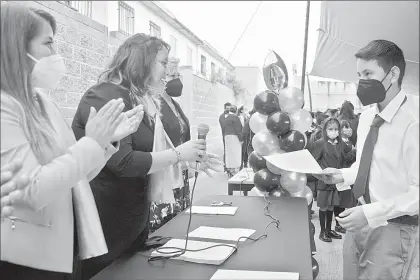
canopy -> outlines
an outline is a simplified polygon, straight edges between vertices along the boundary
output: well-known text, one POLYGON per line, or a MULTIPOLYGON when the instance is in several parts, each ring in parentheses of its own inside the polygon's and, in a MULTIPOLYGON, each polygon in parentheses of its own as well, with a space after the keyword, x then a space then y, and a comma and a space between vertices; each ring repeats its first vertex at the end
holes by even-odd
POLYGON ((403 88, 409 93, 418 94, 419 90, 419 1, 413 1, 323 1, 321 5, 321 16, 317 47, 313 67, 310 75, 352 82, 357 82, 356 64, 355 53, 371 41, 377 39, 385 39, 396 43, 403 51, 407 63, 405 76, 403 82, 403 88))

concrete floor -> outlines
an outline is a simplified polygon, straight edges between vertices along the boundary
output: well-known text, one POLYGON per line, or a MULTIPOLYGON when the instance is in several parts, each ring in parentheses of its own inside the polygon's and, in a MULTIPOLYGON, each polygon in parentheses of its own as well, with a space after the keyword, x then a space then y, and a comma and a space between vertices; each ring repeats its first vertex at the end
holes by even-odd
MULTIPOLYGON (((342 279, 342 264, 343 260, 342 258, 343 240, 335 240, 331 243, 326 243, 319 240, 318 237, 320 229, 318 214, 318 209, 314 201, 313 209, 315 212, 312 221, 316 228, 315 239, 317 250, 315 257, 319 264, 319 274, 316 280, 333 280, 342 279)), ((207 195, 227 195, 227 184, 228 178, 226 174, 220 173, 215 173, 213 179, 204 174, 199 176, 195 190, 194 199, 196 201, 207 195)), ((416 264, 412 271, 410 280, 419 280, 419 263, 417 258, 416 264)), ((234 192, 234 195, 240 195, 239 192, 234 192)))

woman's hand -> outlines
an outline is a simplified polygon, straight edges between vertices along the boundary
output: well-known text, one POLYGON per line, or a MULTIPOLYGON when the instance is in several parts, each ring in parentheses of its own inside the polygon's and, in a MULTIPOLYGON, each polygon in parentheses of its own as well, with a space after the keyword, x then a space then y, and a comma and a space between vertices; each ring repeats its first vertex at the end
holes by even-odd
POLYGON ((119 99, 110 101, 106 104, 97 112, 94 107, 91 107, 89 117, 85 128, 87 137, 90 137, 97 141, 100 146, 104 149, 112 140, 112 138, 117 128, 124 119, 124 115, 121 114, 125 106, 122 99, 119 99))
POLYGON ((22 163, 18 162, 13 162, 2 167, 1 170, 1 217, 7 217, 12 215, 13 211, 13 206, 14 202, 22 198, 23 194, 21 190, 29 184, 29 180, 28 176, 24 175, 18 176, 16 175, 22 167, 22 163))
POLYGON ((115 142, 120 140, 137 131, 138 128, 143 118, 144 114, 144 110, 143 105, 140 105, 124 113, 122 113, 123 117, 123 119, 112 137, 111 142, 115 142))
POLYGON ((202 139, 197 139, 199 140, 190 140, 175 148, 175 150, 179 152, 181 157, 182 162, 183 161, 201 161, 202 157, 205 153, 206 145, 206 141, 202 139))
POLYGON ((324 182, 327 184, 336 184, 343 183, 344 181, 342 174, 340 170, 335 168, 325 168, 322 172, 322 174, 311 174, 316 178, 324 182))
POLYGON ((195 171, 203 171, 210 177, 212 177, 210 170, 212 170, 216 172, 223 172, 224 170, 223 162, 219 156, 211 153, 206 153, 203 157, 201 163, 199 163, 199 170, 196 170, 197 163, 195 162, 189 162, 190 168, 194 170, 195 171))

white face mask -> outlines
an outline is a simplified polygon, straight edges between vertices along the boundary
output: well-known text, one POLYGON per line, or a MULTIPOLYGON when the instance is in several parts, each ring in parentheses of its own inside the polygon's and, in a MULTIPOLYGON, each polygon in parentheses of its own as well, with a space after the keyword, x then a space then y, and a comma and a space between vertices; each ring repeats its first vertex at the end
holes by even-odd
POLYGON ((327 131, 327 135, 329 139, 333 140, 337 138, 339 135, 338 131, 327 131))
POLYGON ((44 57, 39 60, 35 59, 31 54, 26 54, 36 63, 33 69, 31 78, 32 86, 36 88, 53 89, 57 87, 60 80, 66 73, 66 67, 63 58, 59 55, 55 54, 47 57, 44 57))

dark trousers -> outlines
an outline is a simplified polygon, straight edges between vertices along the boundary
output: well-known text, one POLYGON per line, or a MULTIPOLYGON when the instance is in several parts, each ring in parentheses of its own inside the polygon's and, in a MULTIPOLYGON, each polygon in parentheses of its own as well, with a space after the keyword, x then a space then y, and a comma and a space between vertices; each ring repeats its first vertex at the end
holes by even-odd
POLYGON ((113 248, 108 248, 109 252, 105 255, 89 259, 82 261, 82 280, 86 280, 90 279, 117 259, 125 255, 130 255, 142 250, 143 247, 148 237, 149 231, 149 227, 146 227, 140 234, 131 244, 130 246, 123 251, 117 251, 111 249, 113 248))

